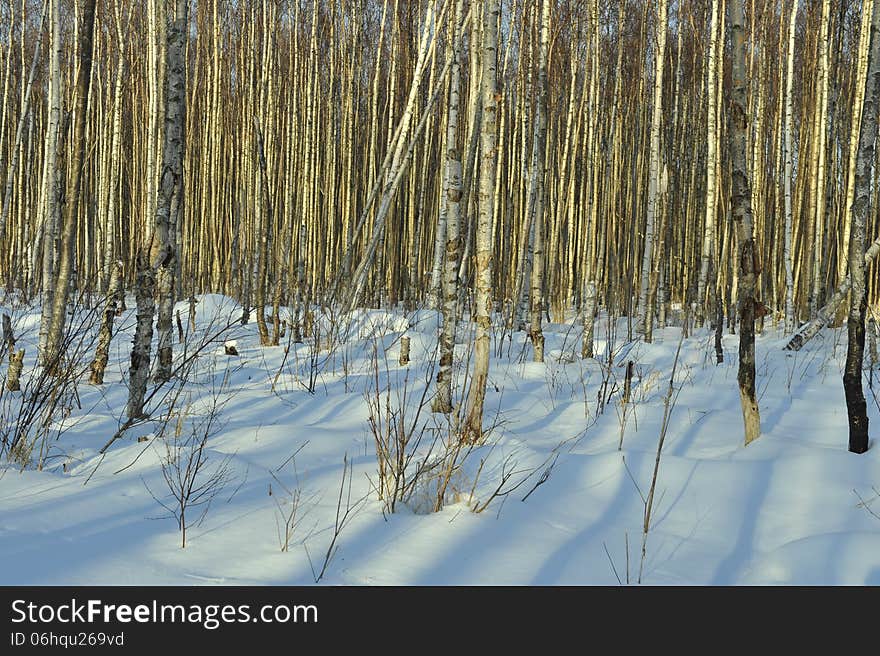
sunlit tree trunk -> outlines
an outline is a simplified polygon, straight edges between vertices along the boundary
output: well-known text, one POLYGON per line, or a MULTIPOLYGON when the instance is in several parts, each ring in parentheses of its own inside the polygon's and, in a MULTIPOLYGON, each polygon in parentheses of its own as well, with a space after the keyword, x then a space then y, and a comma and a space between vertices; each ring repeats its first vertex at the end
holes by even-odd
POLYGON ((452 381, 458 310, 458 271, 461 248, 460 227, 460 205, 462 197, 462 158, 459 135, 459 109, 461 98, 461 66, 466 53, 463 35, 463 10, 464 0, 456 0, 454 28, 451 33, 453 63, 451 72, 445 141, 445 157, 444 187, 442 201, 445 205, 445 232, 436 237, 445 239, 443 264, 442 293, 443 322, 439 342, 440 357, 437 378, 437 393, 432 405, 433 411, 448 413, 452 411, 452 381))
POLYGON ((56 287, 52 304, 52 310, 46 349, 56 366, 60 357, 70 286, 71 272, 74 267, 76 230, 86 151, 86 130, 90 81, 92 69, 92 51, 95 16, 95 0, 84 0, 79 16, 80 22, 78 29, 78 72, 75 90, 74 119, 70 183, 66 191, 56 287))
POLYGON ((533 147, 532 173, 535 192, 533 209, 534 247, 530 286, 530 336, 534 350, 534 361, 544 362, 544 338, 541 325, 543 305, 544 255, 545 246, 544 234, 546 197, 545 191, 546 166, 548 71, 550 20, 550 0, 543 0, 541 11, 541 31, 538 67, 535 143, 533 147))
POLYGON ((785 159, 784 180, 784 214, 785 212, 783 263, 785 274, 785 331, 789 334, 794 328, 794 286, 792 260, 793 237, 792 212, 792 191, 791 187, 793 170, 792 117, 792 102, 794 75, 794 63, 796 20, 799 0, 792 0, 788 32, 788 42, 785 97, 784 140, 785 159))
POLYGON ((718 139, 716 122, 717 110, 716 90, 718 74, 717 44, 719 29, 719 4, 724 0, 712 0, 707 77, 707 97, 708 101, 707 118, 707 145, 705 217, 698 284, 696 319, 697 326, 702 326, 705 318, 706 297, 710 268, 715 250, 715 230, 717 193, 716 189, 717 171, 717 149, 718 139))
POLYGON ((648 182, 647 215, 645 229, 644 248, 641 267, 639 296, 638 300, 639 332, 644 333, 653 311, 648 301, 650 281, 654 254, 654 243, 658 210, 660 177, 662 173, 662 155, 660 146, 663 115, 663 84, 667 27, 668 19, 667 15, 668 5, 667 0, 658 0, 656 26, 656 49, 654 53, 654 81, 648 182))
POLYGON ((476 442, 482 438, 482 421, 489 367, 492 300, 491 296, 492 288, 493 247, 491 234, 496 168, 496 132, 498 105, 497 73, 497 26, 500 9, 498 0, 483 0, 481 57, 482 65, 481 94, 482 110, 479 192, 479 218, 475 236, 476 244, 476 259, 474 277, 476 331, 474 345, 474 364, 468 398, 463 437, 465 441, 476 442))

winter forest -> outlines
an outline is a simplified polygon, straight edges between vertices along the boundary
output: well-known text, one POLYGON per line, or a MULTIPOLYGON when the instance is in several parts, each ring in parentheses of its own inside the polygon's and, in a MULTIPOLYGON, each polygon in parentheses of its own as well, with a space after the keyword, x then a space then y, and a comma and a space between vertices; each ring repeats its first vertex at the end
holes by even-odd
POLYGON ((603 585, 880 584, 880 461, 868 431, 879 419, 880 220, 880 0, 0 0, 0 584, 90 584, 603 585))

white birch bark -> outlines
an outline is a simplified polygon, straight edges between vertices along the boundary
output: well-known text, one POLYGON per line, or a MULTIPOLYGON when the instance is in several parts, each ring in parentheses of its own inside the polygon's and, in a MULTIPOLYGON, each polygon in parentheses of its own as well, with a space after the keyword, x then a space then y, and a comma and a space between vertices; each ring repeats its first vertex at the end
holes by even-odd
POLYGON ((655 69, 650 147, 649 181, 644 247, 641 266, 640 287, 638 302, 638 332, 643 333, 648 319, 647 315, 654 310, 648 306, 649 285, 654 254, 655 227, 659 196, 659 181, 661 173, 661 161, 660 143, 663 112, 663 78, 665 58, 665 50, 668 18, 667 14, 668 6, 667 0, 658 0, 658 6, 656 27, 657 43, 654 55, 655 69))
POLYGON ((707 138, 706 199, 704 231, 702 243, 697 300, 696 325, 701 327, 704 325, 707 284, 712 256, 715 250, 715 238, 716 200, 717 196, 716 185, 717 160, 716 91, 718 71, 717 50, 719 14, 719 0, 712 0, 709 54, 707 72, 707 96, 708 100, 707 121, 707 138))
POLYGON ((482 421, 489 367, 493 254, 491 236, 496 168, 496 134, 498 103, 497 78, 497 38, 500 9, 498 0, 485 0, 483 6, 482 29, 482 71, 481 90, 482 110, 481 159, 479 187, 479 222, 476 230, 475 301, 476 331, 474 345, 474 365, 468 397, 463 436, 464 441, 477 442, 482 438, 482 421))
POLYGON ((793 157, 792 134, 792 104, 794 69, 794 55, 796 22, 799 0, 793 0, 789 21, 785 105, 784 132, 785 167, 784 174, 784 199, 785 227, 783 257, 784 262, 786 291, 785 296, 785 332, 790 333, 794 328, 794 289, 792 259, 792 191, 793 157))
POLYGON ((550 20, 550 0, 543 0, 541 12, 541 35, 538 68, 538 96, 536 106, 536 134, 532 167, 532 183, 535 188, 533 225, 534 235, 533 264, 530 283, 530 337, 533 345, 535 362, 544 362, 544 338, 541 327, 543 303, 544 254, 545 245, 544 232, 546 199, 545 189, 546 167, 548 72, 550 20))
POLYGON ((461 93, 461 65, 465 55, 463 33, 463 10, 464 0, 456 0, 452 61, 445 141, 445 165, 443 199, 446 215, 442 286, 443 320, 439 342, 439 368, 437 376, 437 393, 432 403, 432 411, 447 413, 453 410, 452 393, 452 380, 454 360, 455 337, 458 320, 458 269, 461 250, 460 225, 460 205, 462 198, 462 157, 458 134, 461 93))

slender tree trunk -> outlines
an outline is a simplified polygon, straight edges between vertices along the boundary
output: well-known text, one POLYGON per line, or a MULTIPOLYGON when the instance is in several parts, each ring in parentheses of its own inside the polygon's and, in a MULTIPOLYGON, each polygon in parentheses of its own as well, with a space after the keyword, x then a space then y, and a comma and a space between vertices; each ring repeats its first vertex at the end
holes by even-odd
POLYGON ((659 196, 660 177, 662 173, 662 155, 660 145, 663 114, 663 78, 665 58, 665 48, 668 23, 667 9, 668 5, 667 0, 658 0, 657 21, 656 25, 657 41, 655 53, 655 69, 650 149, 647 209, 645 232, 644 250, 642 259, 638 305, 638 332, 644 333, 649 319, 648 314, 653 312, 653 308, 649 307, 649 286, 654 254, 654 244, 659 196))
POLYGON ((755 353, 754 338, 756 282, 758 270, 752 226, 751 194, 746 161, 746 142, 749 126, 749 119, 746 108, 746 39, 744 21, 744 0, 731 0, 729 5, 732 52, 732 91, 730 105, 730 140, 732 176, 731 201, 738 251, 738 274, 739 356, 738 381, 744 422, 746 446, 760 436, 760 415, 755 389, 755 353))
POLYGON ((544 338, 542 330, 544 259, 545 240, 544 235, 546 196, 545 190, 546 168, 548 73, 550 20, 550 0, 543 0, 541 14, 541 37, 538 67, 538 93, 536 107, 536 126, 532 176, 534 177, 535 198, 533 223, 535 236, 530 286, 530 335, 534 350, 534 362, 544 362, 544 338))
POLYGON ((877 129, 877 106, 880 99, 880 2, 875 2, 872 12, 869 61, 866 82, 856 170, 855 195, 852 208, 849 274, 852 285, 852 290, 847 322, 848 342, 846 362, 843 380, 849 424, 849 452, 864 453, 868 448, 868 426, 867 407, 862 385, 862 372, 864 352, 866 295, 864 254, 866 218, 870 207, 871 179, 877 129))
POLYGON ((446 128, 444 194, 443 202, 446 210, 445 229, 445 258, 443 262, 442 293, 443 322, 440 337, 440 359, 437 377, 437 394, 432 405, 433 411, 447 413, 453 410, 451 385, 453 371, 455 339, 458 311, 458 271, 461 249, 460 226, 460 205, 462 197, 462 168, 460 143, 458 134, 461 93, 461 67, 465 54, 463 34, 463 10, 464 0, 456 0, 454 30, 451 38, 454 43, 446 128))
POLYGON ((78 31, 79 40, 78 47, 79 54, 78 73, 75 95, 74 123, 71 167, 72 173, 71 184, 66 195, 56 289, 54 294, 47 346, 48 355, 56 366, 61 356, 60 351, 65 324, 67 304, 70 291, 71 272, 74 266, 76 229, 84 169, 89 88, 92 66, 92 50, 95 16, 95 0, 84 0, 80 15, 81 22, 78 31))
POLYGON ((106 295, 105 306, 99 331, 95 357, 91 364, 90 384, 97 385, 102 385, 104 381, 104 374, 108 360, 110 343, 112 339, 113 329, 113 322, 117 312, 117 302, 122 282, 122 263, 117 261, 112 271, 106 295))
POLYGON ((489 366, 492 299, 492 290, 493 246, 491 233, 497 160, 496 155, 496 132, 498 105, 497 76, 497 26, 500 9, 498 0, 484 0, 482 22, 482 77, 481 84, 482 116, 481 157, 479 187, 479 221, 476 231, 475 300, 476 332, 474 346, 474 365, 469 392, 463 435, 465 441, 476 442, 482 438, 482 420, 489 366))
POLYGON ((153 318, 155 310, 154 296, 155 292, 155 271, 146 261, 144 257, 139 256, 135 285, 136 308, 136 327, 131 353, 129 373, 129 396, 127 404, 127 417, 132 420, 144 416, 144 401, 149 377, 151 344, 153 333, 153 318))
POLYGON ((584 286, 584 312, 583 325, 582 348, 581 354, 583 358, 590 358, 594 357, 594 330, 595 318, 597 310, 597 290, 596 283, 592 280, 588 280, 584 286))
POLYGON ((792 123, 792 104, 794 69, 794 50, 797 12, 799 0, 792 0, 788 36, 788 45, 785 102, 784 137, 785 162, 784 179, 784 208, 785 216, 783 262, 785 273, 785 332, 790 333, 794 328, 795 319, 794 312, 794 287, 792 263, 792 249, 793 245, 792 224, 792 192, 791 187, 793 168, 792 123))
POLYGON ((828 100, 828 43, 830 0, 823 0, 818 47, 819 68, 817 85, 818 89, 815 111, 814 134, 815 153, 813 157, 816 161, 813 193, 815 210, 813 236, 811 251, 813 260, 812 267, 812 285, 810 295, 810 303, 811 315, 820 305, 825 278, 822 271, 825 260, 824 255, 826 191, 827 186, 826 173, 826 124, 828 100))
POLYGON ((849 155, 849 164, 847 172, 847 182, 844 209, 843 231, 840 246, 841 251, 838 256, 838 283, 848 275, 848 251, 850 240, 851 221, 846 220, 851 213, 855 190, 856 165, 860 134, 861 119, 864 100, 864 93, 867 71, 867 62, 870 45, 870 27, 873 11, 868 10, 874 6, 872 0, 863 0, 862 16, 857 63, 855 86, 855 96, 851 116, 849 155))
POLYGON ((186 108, 186 84, 185 51, 188 33, 187 0, 175 0, 173 8, 174 12, 167 29, 166 70, 163 158, 154 223, 154 235, 151 265, 156 272, 158 299, 158 361, 154 377, 157 382, 167 381, 171 375, 173 355, 173 329, 174 275, 177 259, 175 232, 177 223, 182 212, 184 196, 183 161, 185 142, 186 108))
POLYGON ((63 158, 64 140, 68 118, 66 114, 62 119, 61 96, 61 74, 60 59, 62 50, 59 0, 49 0, 51 32, 50 45, 48 109, 49 121, 46 139, 44 173, 42 187, 45 201, 41 211, 42 221, 41 230, 43 238, 41 313, 38 348, 38 362, 45 367, 56 354, 50 348, 51 323, 57 279, 58 251, 60 239, 63 190, 63 178, 60 167, 63 158))
POLYGON ((257 178, 257 191, 259 202, 259 229, 256 237, 259 244, 256 267, 255 309, 257 314, 257 322, 261 346, 272 346, 274 341, 270 338, 265 317, 266 295, 266 284, 272 225, 272 207, 267 177, 266 162, 262 132, 255 118, 254 123, 257 166, 255 171, 257 178))
POLYGON ((30 113, 30 99, 32 94, 33 84, 38 67, 42 45, 43 26, 48 12, 50 0, 44 0, 42 12, 38 30, 38 36, 25 88, 22 97, 19 120, 16 128, 15 139, 9 164, 7 170, 2 203, 0 210, 0 245, 4 242, 11 205, 16 174, 20 160, 21 147, 24 137, 25 129, 30 113))
POLYGON ((718 72, 717 44, 719 29, 719 4, 722 0, 712 0, 709 53, 707 75, 707 95, 708 99, 707 122, 707 137, 708 149, 706 169, 706 190, 705 225, 702 243, 697 299, 696 325, 702 327, 704 323, 707 290, 711 260, 715 250, 716 191, 717 169, 717 145, 718 141, 716 121, 717 111, 716 91, 718 72))

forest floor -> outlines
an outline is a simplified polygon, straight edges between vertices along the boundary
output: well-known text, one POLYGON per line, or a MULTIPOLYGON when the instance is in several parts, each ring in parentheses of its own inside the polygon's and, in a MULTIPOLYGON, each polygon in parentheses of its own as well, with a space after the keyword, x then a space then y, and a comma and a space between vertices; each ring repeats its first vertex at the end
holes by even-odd
MULTIPOLYGON (((336 341, 324 337, 317 353, 310 342, 261 347, 255 321, 212 336, 242 312, 232 300, 210 295, 199 298, 194 332, 187 328, 188 304, 179 303, 187 345, 175 344, 175 358, 188 364, 146 404, 153 420, 135 423, 101 455, 99 451, 123 424, 134 309, 118 317, 104 386, 81 383, 61 400, 71 414, 55 416, 46 433, 25 421, 21 403, 35 388, 39 309, 11 307, 19 347, 27 348, 22 389, 0 397, 0 428, 5 436, 17 425, 35 446, 26 469, 4 458, 0 476, 0 584, 98 584, 354 584, 612 584, 641 581, 646 584, 880 584, 880 520, 869 511, 880 513, 880 451, 848 453, 846 411, 841 379, 846 347, 842 331, 826 330, 798 353, 783 351, 784 336, 771 328, 757 338, 757 377, 763 435, 745 448, 736 378, 738 336, 724 334, 724 364, 715 365, 713 338, 706 329, 683 341, 670 393, 670 377, 680 339, 680 328, 656 330, 654 344, 626 343, 627 321, 597 320, 596 359, 582 359, 576 323, 545 325, 546 363, 535 364, 524 332, 494 336, 485 411, 486 443, 459 453, 439 512, 431 512, 455 439, 455 428, 428 408, 434 384, 438 314, 359 311, 336 341), (393 507, 379 499, 376 445, 369 418, 378 385, 379 424, 390 415, 397 426, 414 427, 405 497, 393 507), (174 496, 188 456, 207 458, 192 481, 185 549, 182 545, 174 496), (642 558, 643 524, 666 406, 670 414, 655 487, 650 526, 642 558), (629 404, 620 403, 627 361, 635 362, 629 404), (398 364, 403 334, 411 339, 411 362, 398 364), (224 341, 233 341, 238 355, 225 355, 224 341)), ((878 426, 880 380, 872 388, 866 387, 871 426, 878 426)), ((466 358, 469 338, 463 332, 457 349, 466 358)), ((87 368, 91 345, 84 344, 79 357, 87 368)))

